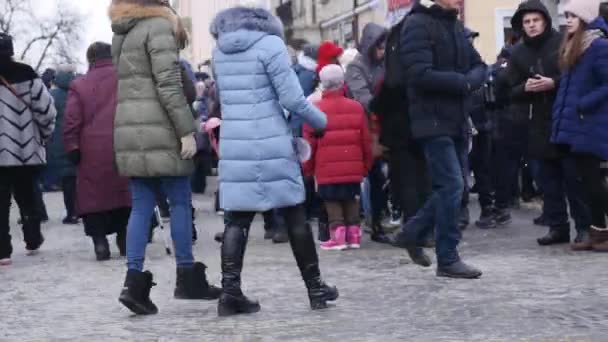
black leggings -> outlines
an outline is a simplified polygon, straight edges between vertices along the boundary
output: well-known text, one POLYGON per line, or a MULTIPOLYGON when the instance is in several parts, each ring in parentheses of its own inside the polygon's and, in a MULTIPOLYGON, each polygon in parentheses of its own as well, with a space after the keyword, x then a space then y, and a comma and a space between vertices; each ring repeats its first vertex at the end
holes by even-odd
POLYGON ((592 220, 593 226, 600 228, 606 228, 606 216, 608 213, 608 168, 602 168, 606 162, 592 155, 577 155, 576 158, 579 175, 583 178, 582 179, 586 200, 591 210, 592 220))

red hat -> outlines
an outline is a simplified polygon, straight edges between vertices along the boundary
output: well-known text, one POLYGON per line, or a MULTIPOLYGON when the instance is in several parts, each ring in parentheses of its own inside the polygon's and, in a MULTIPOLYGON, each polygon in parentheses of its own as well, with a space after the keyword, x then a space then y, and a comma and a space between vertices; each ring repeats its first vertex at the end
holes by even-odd
POLYGON ((343 49, 330 41, 326 41, 320 45, 318 52, 317 67, 316 71, 318 75, 325 66, 336 63, 333 61, 338 58, 343 53, 343 49))

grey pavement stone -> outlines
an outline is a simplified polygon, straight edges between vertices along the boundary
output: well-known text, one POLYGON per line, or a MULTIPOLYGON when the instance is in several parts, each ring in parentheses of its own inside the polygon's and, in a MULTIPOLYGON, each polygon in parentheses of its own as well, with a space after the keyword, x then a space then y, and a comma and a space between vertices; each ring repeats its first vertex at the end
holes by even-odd
MULTIPOLYGON (((14 253, 12 266, 0 268, 0 341, 340 341, 532 341, 537 342, 608 341, 608 328, 606 255, 592 253, 573 253, 565 246, 540 248, 534 240, 546 231, 530 223, 538 210, 524 209, 518 211, 511 227, 484 232, 472 226, 465 232, 461 250, 464 259, 485 271, 481 280, 451 280, 434 277, 434 268, 424 269, 411 264, 404 251, 376 244, 366 239, 362 250, 338 252, 319 251, 325 279, 340 288, 341 297, 330 310, 310 312, 305 291, 288 244, 276 245, 264 240, 260 216, 252 229, 243 276, 244 291, 250 296, 261 300, 262 312, 253 315, 221 319, 216 316, 216 302, 174 300, 172 296, 175 272, 174 259, 165 255, 160 235, 148 249, 146 267, 152 271, 158 284, 152 291, 152 297, 161 310, 157 316, 135 318, 117 302, 125 271, 125 260, 120 258, 114 244, 112 261, 102 263, 95 262, 91 242, 85 237, 82 226, 65 226, 61 224, 63 208, 61 193, 46 194, 51 221, 43 227, 46 241, 39 256, 26 257, 15 211, 12 216, 14 253)), ((212 214, 212 196, 196 196, 197 220, 200 236, 194 254, 209 266, 208 275, 213 283, 219 284, 220 260, 219 245, 212 241, 213 233, 222 230, 222 218, 212 214)), ((473 208, 473 215, 478 215, 478 208, 473 208)))

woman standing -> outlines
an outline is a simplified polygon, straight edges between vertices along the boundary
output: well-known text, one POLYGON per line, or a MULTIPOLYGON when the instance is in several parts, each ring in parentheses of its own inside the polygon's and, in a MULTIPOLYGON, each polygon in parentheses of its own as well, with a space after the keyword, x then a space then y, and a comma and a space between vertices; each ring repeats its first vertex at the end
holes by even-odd
POLYGON ((195 263, 192 253, 192 225, 190 176, 195 168, 191 158, 198 152, 194 136, 195 126, 191 110, 184 95, 178 53, 186 46, 187 36, 179 18, 166 0, 113 0, 109 11, 114 34, 112 52, 118 76, 118 103, 114 125, 114 152, 119 174, 129 178, 132 197, 132 208, 127 231, 127 276, 119 300, 136 314, 156 314, 157 308, 148 297, 153 284, 151 271, 142 272, 152 213, 155 205, 155 193, 160 190, 168 197, 170 203, 171 233, 174 244, 177 264, 177 275, 175 297, 179 299, 217 299, 221 291, 207 283, 204 263, 195 263))
POLYGON ((302 174, 284 109, 292 114, 301 116, 309 125, 318 130, 324 129, 327 121, 325 115, 306 101, 296 75, 291 67, 289 57, 283 38, 283 28, 279 20, 266 10, 259 8, 235 7, 219 13, 212 22, 211 33, 217 41, 217 47, 213 53, 213 66, 216 77, 216 85, 222 109, 222 121, 219 170, 221 207, 226 210, 224 240, 222 246, 222 281, 223 289, 218 308, 218 315, 223 316, 260 311, 259 304, 246 298, 241 290, 241 273, 249 229, 256 213, 279 208, 287 223, 289 239, 296 261, 306 285, 312 309, 327 308, 327 302, 338 298, 337 288, 327 286, 321 278, 315 244, 310 226, 306 224, 306 215, 304 206, 305 194, 302 174))
POLYGON ((120 177, 113 166, 113 124, 116 105, 117 80, 115 68, 112 63, 111 45, 99 42, 91 45, 86 53, 89 66, 87 74, 73 81, 68 95, 63 128, 63 143, 67 157, 77 167, 76 206, 78 215, 82 217, 86 235, 92 238, 97 261, 109 260, 111 255, 106 235, 116 234, 116 243, 122 256, 126 255, 126 228, 130 212, 131 202, 127 178, 120 177))
POLYGON ((564 8, 567 22, 567 34, 560 50, 560 65, 564 73, 553 111, 553 123, 552 142, 568 146, 577 159, 577 164, 592 216, 592 227, 590 233, 586 233, 571 247, 576 250, 587 250, 608 251, 608 230, 606 226, 606 216, 608 212, 608 162, 608 103, 608 26, 605 20, 599 16, 600 0, 578 0, 567 3, 564 8))

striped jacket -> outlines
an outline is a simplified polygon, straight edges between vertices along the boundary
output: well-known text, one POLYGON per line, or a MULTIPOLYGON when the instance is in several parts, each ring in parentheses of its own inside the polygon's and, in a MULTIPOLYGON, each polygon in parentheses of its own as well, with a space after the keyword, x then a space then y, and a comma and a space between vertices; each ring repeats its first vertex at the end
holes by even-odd
POLYGON ((0 118, 0 167, 30 166, 46 164, 45 144, 52 135, 55 125, 56 112, 52 98, 41 80, 30 66, 10 61, 12 62, 0 62, 0 118))

